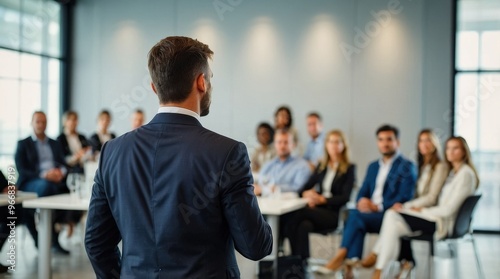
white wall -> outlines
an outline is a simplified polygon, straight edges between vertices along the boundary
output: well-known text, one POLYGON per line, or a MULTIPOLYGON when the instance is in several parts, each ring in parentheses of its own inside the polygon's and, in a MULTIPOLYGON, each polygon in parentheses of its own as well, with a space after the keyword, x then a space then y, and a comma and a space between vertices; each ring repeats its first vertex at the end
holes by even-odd
POLYGON ((402 152, 408 156, 413 156, 417 132, 424 127, 438 128, 443 137, 447 137, 450 124, 443 116, 451 105, 452 56, 451 0, 430 1, 384 0, 318 0, 314 1, 296 0, 222 0, 218 1, 196 0, 147 0, 141 1, 105 0, 79 0, 76 7, 72 97, 73 108, 81 113, 80 129, 90 134, 95 125, 95 117, 101 108, 110 108, 114 116, 113 130, 122 133, 128 131, 130 114, 135 107, 143 107, 149 120, 155 113, 158 101, 149 87, 149 78, 146 65, 148 51, 158 41, 166 36, 179 35, 194 37, 208 44, 215 53, 212 65, 214 90, 211 114, 201 120, 205 127, 244 142, 251 148, 255 143, 254 132, 256 124, 261 121, 272 122, 274 111, 278 105, 287 104, 292 107, 295 125, 303 141, 307 138, 305 127, 305 115, 311 111, 319 111, 322 115, 327 129, 340 128, 350 137, 353 159, 359 166, 358 179, 362 181, 367 163, 377 157, 374 132, 381 123, 393 123, 401 129, 402 152), (346 56, 348 45, 356 52, 346 56))

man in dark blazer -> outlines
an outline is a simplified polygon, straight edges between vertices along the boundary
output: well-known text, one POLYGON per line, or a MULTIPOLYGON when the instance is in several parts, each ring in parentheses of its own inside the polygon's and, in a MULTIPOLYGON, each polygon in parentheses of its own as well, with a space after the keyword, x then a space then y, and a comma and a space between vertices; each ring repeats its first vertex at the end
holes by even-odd
POLYGON ((253 189, 253 183, 247 151, 243 144, 203 128, 198 118, 209 113, 212 74, 208 62, 213 52, 204 43, 185 37, 167 37, 154 46, 149 53, 149 68, 152 79, 152 88, 159 98, 160 109, 150 123, 106 143, 102 149, 98 169, 95 176, 87 222, 85 246, 97 278, 240 278, 235 256, 235 249, 248 259, 259 260, 272 251, 272 234, 269 226, 261 215, 253 189), (117 246, 122 239, 122 256, 117 246))
POLYGON ((321 273, 329 273, 334 271, 341 267, 345 259, 360 259, 363 251, 364 238, 366 233, 378 233, 380 229, 385 210, 389 209, 396 202, 403 203, 411 199, 413 196, 416 180, 416 169, 413 163, 398 153, 399 143, 399 131, 395 126, 385 125, 379 128, 376 133, 377 137, 377 142, 382 158, 371 163, 368 168, 363 184, 358 193, 356 209, 349 211, 349 216, 346 222, 340 249, 332 260, 330 260, 326 266, 317 270, 321 273))
MULTIPOLYGON (((15 157, 15 161, 19 177, 17 183, 19 190, 29 192, 35 192, 40 197, 48 196, 63 193, 68 191, 65 183, 65 177, 67 170, 63 153, 62 148, 58 142, 46 136, 45 132, 47 124, 47 119, 45 113, 41 111, 37 111, 33 113, 32 119, 33 135, 30 136, 18 142, 15 157)), ((34 211, 26 208, 24 216, 27 228, 34 239, 36 247, 38 244, 38 239, 34 221, 34 211)), ((69 252, 63 249, 59 244, 57 240, 58 233, 53 231, 53 247, 55 251, 64 254, 69 254, 69 252)))

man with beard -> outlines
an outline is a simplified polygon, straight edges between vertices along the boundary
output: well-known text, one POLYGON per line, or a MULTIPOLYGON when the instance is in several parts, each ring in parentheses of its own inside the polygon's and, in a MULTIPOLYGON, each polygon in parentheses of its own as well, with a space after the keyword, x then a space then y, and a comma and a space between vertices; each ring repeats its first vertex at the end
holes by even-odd
POLYGON ((208 46, 196 40, 184 37, 167 37, 150 49, 148 65, 152 80, 152 89, 159 98, 160 108, 151 122, 105 144, 102 149, 98 169, 96 173, 88 215, 85 244, 88 255, 98 278, 240 278, 235 256, 235 249, 249 259, 258 260, 269 254, 272 248, 272 232, 262 216, 254 193, 250 164, 245 145, 201 127, 199 117, 209 114, 212 74, 208 62, 213 53, 208 46), (123 243, 122 256, 117 246, 122 239, 123 243))
MULTIPOLYGON (((416 169, 412 162, 402 156, 398 151, 399 145, 399 132, 396 127, 389 125, 383 125, 376 132, 378 148, 383 157, 371 163, 368 168, 363 184, 358 193, 356 209, 350 210, 343 234, 341 246, 334 258, 329 261, 326 266, 318 268, 318 273, 331 273, 339 269, 343 264, 345 259, 360 259, 363 251, 364 237, 366 233, 378 233, 382 223, 384 212, 396 203, 403 203, 409 200, 413 197, 416 179, 416 169)), ((351 273, 350 268, 347 273, 351 273)))

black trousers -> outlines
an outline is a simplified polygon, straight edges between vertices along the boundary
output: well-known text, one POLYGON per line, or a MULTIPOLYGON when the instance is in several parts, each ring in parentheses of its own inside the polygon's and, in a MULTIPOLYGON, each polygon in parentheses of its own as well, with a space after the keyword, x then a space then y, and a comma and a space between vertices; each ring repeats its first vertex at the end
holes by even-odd
MULTIPOLYGON (((409 226, 411 230, 415 232, 420 231, 426 234, 433 234, 436 229, 436 223, 431 221, 426 220, 415 216, 409 215, 400 212, 401 215, 409 226)), ((413 256, 411 245, 411 241, 401 239, 400 253, 398 258, 398 262, 404 260, 411 262, 416 266, 416 262, 413 256)))
POLYGON ((290 214, 283 216, 283 226, 284 236, 289 239, 293 255, 300 255, 302 259, 306 259, 310 257, 308 233, 337 228, 339 215, 339 211, 330 209, 323 207, 319 207, 311 208, 307 207, 300 210, 293 212, 290 214))

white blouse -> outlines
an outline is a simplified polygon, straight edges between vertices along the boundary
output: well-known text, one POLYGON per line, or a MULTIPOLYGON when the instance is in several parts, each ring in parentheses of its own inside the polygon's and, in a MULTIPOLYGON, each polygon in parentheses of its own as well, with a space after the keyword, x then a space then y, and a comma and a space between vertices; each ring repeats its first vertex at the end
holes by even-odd
POLYGON ((332 183, 334 179, 336 174, 336 170, 334 170, 329 166, 328 165, 325 176, 322 183, 322 190, 323 188, 322 195, 327 198, 328 198, 332 196, 331 189, 332 183))

